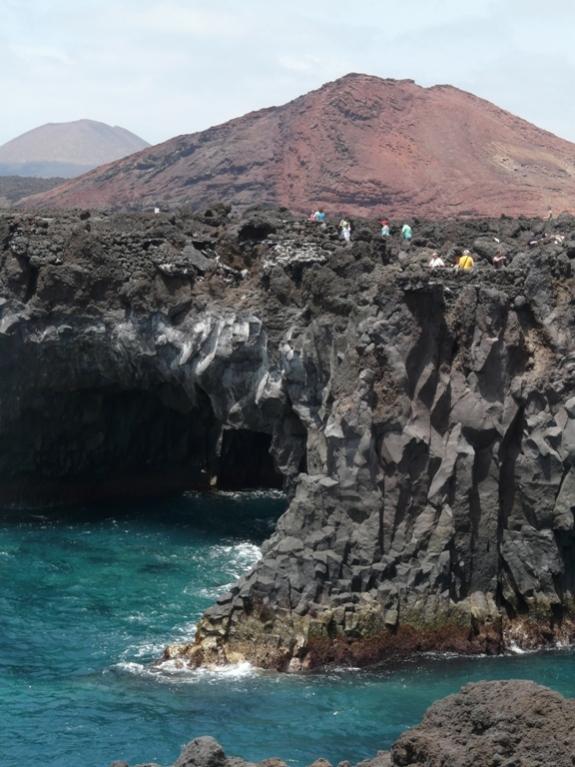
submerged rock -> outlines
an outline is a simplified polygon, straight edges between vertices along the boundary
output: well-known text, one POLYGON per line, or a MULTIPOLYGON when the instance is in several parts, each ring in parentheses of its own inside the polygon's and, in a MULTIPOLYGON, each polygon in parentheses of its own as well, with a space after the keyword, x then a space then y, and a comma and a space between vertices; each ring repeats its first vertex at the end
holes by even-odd
POLYGON ((291 501, 256 566, 204 615, 193 642, 167 650, 168 657, 190 665, 244 662, 282 670, 300 670, 331 663, 368 664, 390 654, 430 649, 496 653, 509 646, 530 647, 573 640, 575 437, 575 287, 567 244, 575 238, 575 223, 520 220, 420 223, 401 267, 397 235, 383 245, 376 236, 340 246, 335 227, 300 221, 281 211, 251 211, 244 220, 219 207, 202 216, 10 215, 0 219, 0 502, 45 504, 204 489, 285 486, 291 501), (485 237, 496 238, 508 256, 508 266, 496 271, 478 252, 475 272, 429 271, 426 265, 432 247, 452 254, 485 237))
MULTIPOLYGON (((389 752, 379 752, 376 757, 360 762, 356 767, 571 767, 575 762, 575 701, 563 698, 560 694, 528 681, 496 681, 469 684, 459 692, 435 703, 427 711, 421 724, 403 734, 389 752)), ((210 737, 202 737, 188 744, 173 767, 246 767, 249 763, 236 757, 227 757, 217 742, 210 737)), ((275 759, 258 762, 259 767, 284 766, 285 762, 275 759)), ((332 767, 325 759, 317 759, 310 767, 332 767)))

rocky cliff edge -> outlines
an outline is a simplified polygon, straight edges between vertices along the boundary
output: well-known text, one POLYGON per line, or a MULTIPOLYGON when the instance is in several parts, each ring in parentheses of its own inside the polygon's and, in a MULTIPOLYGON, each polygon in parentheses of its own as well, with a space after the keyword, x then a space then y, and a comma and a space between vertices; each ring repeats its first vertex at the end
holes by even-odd
POLYGON ((192 642, 166 649, 166 660, 194 665, 250 661, 262 667, 297 670, 333 663, 366 664, 393 653, 435 649, 488 653, 573 640, 575 437, 574 279, 575 220, 567 215, 551 222, 507 219, 415 224, 412 245, 378 239, 376 225, 358 221, 350 247, 340 243, 334 226, 323 228, 280 211, 253 210, 236 219, 221 207, 200 215, 118 216, 85 213, 48 216, 6 215, 0 218, 0 495, 3 503, 39 504, 217 488, 285 485, 291 503, 263 550, 263 559, 204 615, 192 642), (434 248, 451 261, 463 247, 473 247, 477 265, 472 274, 429 270, 427 263, 434 248), (490 263, 496 253, 507 255, 507 266, 496 271, 490 263))

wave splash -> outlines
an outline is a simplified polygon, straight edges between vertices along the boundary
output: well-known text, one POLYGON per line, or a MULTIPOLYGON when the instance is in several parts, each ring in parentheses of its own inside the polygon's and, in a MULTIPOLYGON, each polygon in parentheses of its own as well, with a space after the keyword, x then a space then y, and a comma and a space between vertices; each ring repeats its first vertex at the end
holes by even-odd
POLYGON ((116 664, 111 668, 113 672, 130 675, 156 682, 162 683, 193 684, 202 682, 215 683, 225 681, 243 679, 256 676, 258 672, 250 663, 245 662, 214 668, 191 669, 173 660, 168 660, 152 666, 133 661, 127 661, 116 664))
MULTIPOLYGON (((172 629, 171 636, 147 638, 142 642, 126 648, 119 661, 108 669, 157 681, 178 681, 190 683, 206 679, 211 680, 243 678, 252 674, 253 670, 249 663, 243 663, 212 669, 191 670, 172 660, 155 663, 155 659, 159 658, 168 644, 192 642, 195 635, 198 616, 172 629)), ((231 544, 223 543, 210 546, 204 555, 204 558, 220 565, 219 570, 229 582, 208 585, 193 582, 184 588, 184 594, 198 597, 211 603, 227 591, 237 579, 255 565, 262 555, 260 547, 250 542, 245 541, 231 544)), ((139 614, 131 617, 133 621, 140 622, 146 617, 139 614)))

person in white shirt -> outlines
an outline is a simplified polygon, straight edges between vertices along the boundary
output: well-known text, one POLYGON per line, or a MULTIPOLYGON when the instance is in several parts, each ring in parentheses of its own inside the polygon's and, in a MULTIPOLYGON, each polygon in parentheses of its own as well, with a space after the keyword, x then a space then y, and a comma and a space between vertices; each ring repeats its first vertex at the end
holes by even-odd
POLYGON ((349 243, 351 239, 351 224, 347 219, 343 218, 340 221, 338 226, 339 228, 341 238, 347 243, 349 243))
POLYGON ((429 263, 429 268, 434 269, 445 267, 445 264, 443 260, 436 251, 434 252, 429 263))

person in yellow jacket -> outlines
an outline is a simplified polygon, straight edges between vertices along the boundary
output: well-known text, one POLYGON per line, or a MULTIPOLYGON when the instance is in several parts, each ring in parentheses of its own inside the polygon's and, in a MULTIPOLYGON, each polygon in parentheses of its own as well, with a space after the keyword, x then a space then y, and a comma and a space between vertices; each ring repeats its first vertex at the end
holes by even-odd
POLYGON ((473 270, 474 266, 474 261, 472 256, 469 250, 464 250, 457 263, 457 269, 465 271, 469 271, 473 270))

